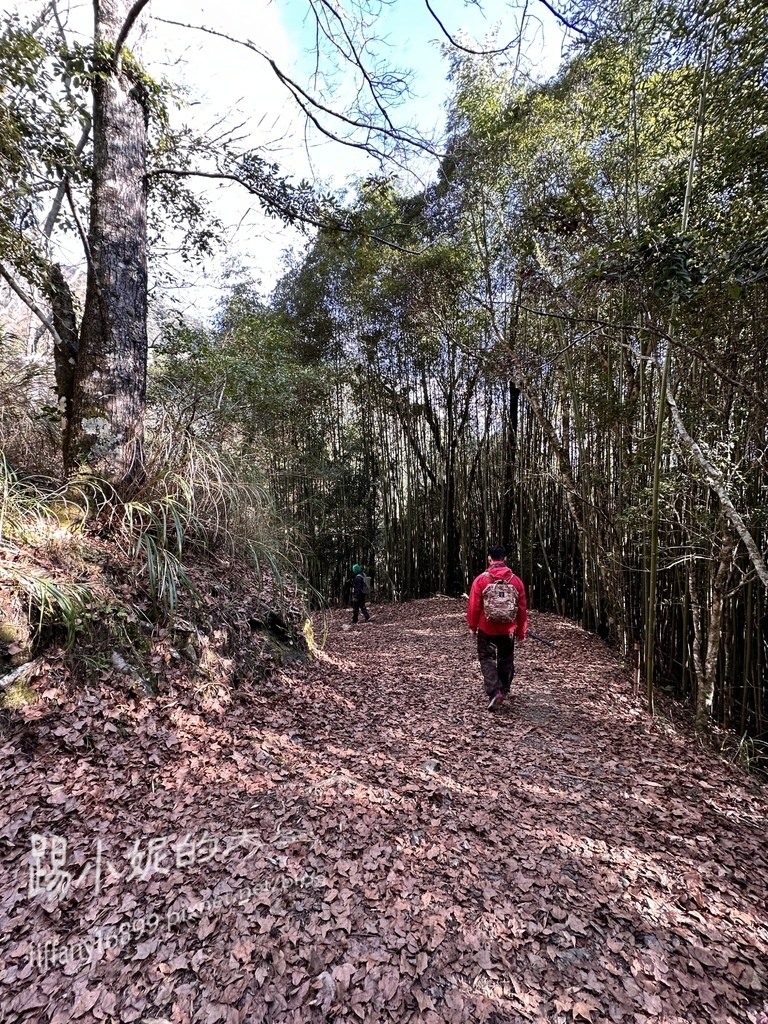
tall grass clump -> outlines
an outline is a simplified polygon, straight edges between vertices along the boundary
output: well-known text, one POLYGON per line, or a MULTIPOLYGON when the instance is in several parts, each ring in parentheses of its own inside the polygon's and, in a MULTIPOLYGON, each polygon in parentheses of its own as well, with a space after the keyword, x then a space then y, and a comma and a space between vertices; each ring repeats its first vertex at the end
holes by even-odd
POLYGON ((135 566, 137 575, 149 589, 155 614, 174 615, 182 592, 195 593, 188 567, 197 554, 218 553, 252 563, 261 584, 268 573, 281 603, 287 603, 287 579, 295 575, 295 560, 288 558, 269 494, 259 476, 258 469, 227 453, 220 443, 199 436, 188 423, 181 427, 174 414, 155 409, 147 439, 146 470, 142 480, 129 496, 120 496, 104 481, 86 474, 69 480, 67 494, 82 508, 85 519, 111 538, 135 566))
POLYGON ((0 451, 0 565, 0 588, 8 594, 17 596, 25 606, 30 627, 39 634, 45 626, 62 627, 66 630, 68 645, 73 644, 95 598, 94 592, 87 584, 60 579, 24 554, 30 548, 35 550, 60 531, 69 505, 62 487, 49 479, 40 477, 24 481, 10 466, 4 452, 0 451))
POLYGON ((115 601, 108 593, 111 584, 99 567, 104 561, 103 541, 114 547, 125 562, 124 571, 136 589, 149 593, 153 621, 172 620, 185 593, 195 600, 194 567, 200 556, 216 555, 251 565, 269 604, 286 616, 303 606, 294 586, 301 559, 289 548, 253 451, 243 451, 239 426, 185 388, 179 388, 167 378, 153 380, 146 426, 145 473, 129 494, 118 494, 109 483, 86 472, 61 480, 61 431, 58 410, 52 403, 53 370, 35 359, 21 355, 5 361, 0 371, 0 589, 26 606, 31 631, 38 636, 45 625, 64 627, 69 644, 115 601))
POLYGON ((39 355, 25 355, 11 336, 0 333, 0 343, 3 347, 3 357, 0 361, 0 449, 11 464, 29 474, 40 473, 46 476, 55 473, 61 462, 61 441, 60 412, 56 404, 55 387, 52 359, 39 355))

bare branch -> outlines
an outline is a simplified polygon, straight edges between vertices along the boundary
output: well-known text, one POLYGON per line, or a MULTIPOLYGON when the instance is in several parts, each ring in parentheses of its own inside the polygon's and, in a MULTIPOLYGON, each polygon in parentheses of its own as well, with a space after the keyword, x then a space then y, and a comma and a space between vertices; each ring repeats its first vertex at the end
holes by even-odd
POLYGON ((376 125, 344 114, 327 106, 313 97, 279 67, 275 60, 249 40, 242 40, 221 31, 202 26, 156 17, 156 21, 206 33, 244 47, 255 53, 268 63, 279 81, 287 88, 301 108, 321 132, 329 138, 342 144, 368 151, 379 157, 384 155, 371 144, 358 142, 338 136, 321 125, 316 116, 310 113, 310 109, 329 116, 354 130, 363 130, 369 135, 378 134, 396 143, 407 144, 439 159, 440 154, 423 140, 403 130, 391 128, 385 125, 376 125))
MULTIPOLYGON (((395 129, 390 117, 376 90, 376 86, 371 77, 343 20, 335 9, 324 0, 320 0, 323 7, 337 19, 352 54, 354 64, 359 69, 367 84, 373 101, 390 129, 394 131, 395 129)), ((343 55, 343 50, 335 43, 332 32, 325 32, 326 36, 343 55)), ((319 27, 320 19, 311 0, 310 3, 319 27)))
POLYGON ((0 264, 0 275, 8 284, 12 290, 40 321, 49 332, 53 338, 55 344, 62 352, 66 352, 67 348, 52 322, 45 315, 31 296, 27 295, 20 286, 2 264, 0 264))
POLYGON ((194 177, 233 181, 246 189, 250 194, 255 195, 266 205, 271 205, 272 209, 291 220, 297 220, 307 225, 323 230, 339 232, 367 237, 384 245, 391 249, 410 255, 419 256, 428 251, 428 246, 419 250, 410 249, 382 236, 343 222, 332 217, 323 218, 295 209, 280 208, 279 204, 270 203, 255 186, 244 177, 233 172, 192 170, 164 168, 159 168, 147 173, 147 178, 162 176, 170 176, 179 178, 194 177))
POLYGON ((58 19, 55 3, 49 1, 43 8, 37 18, 30 24, 30 32, 33 36, 46 24, 51 14, 58 19))
POLYGON ((463 45, 450 33, 430 4, 429 0, 425 0, 425 4, 430 15, 437 24, 445 37, 455 49, 474 56, 492 56, 507 53, 509 50, 517 45, 517 41, 512 41, 500 48, 477 50, 463 45))
POLYGON ((62 22, 60 17, 56 0, 53 0, 51 6, 53 15, 57 24, 59 34, 64 45, 67 46, 67 41, 63 23, 62 22))
POLYGON ((121 52, 126 40, 138 17, 149 2, 149 0, 137 0, 129 12, 116 40, 113 61, 114 70, 117 70, 119 63, 121 52))
POLYGON ((62 183, 64 187, 71 211, 83 245, 89 269, 97 280, 96 269, 88 239, 77 211, 72 194, 69 175, 65 175, 62 183))
MULTIPOLYGON (((768 566, 742 517, 735 507, 729 495, 722 475, 715 465, 707 458, 699 444, 692 438, 686 429, 674 397, 673 388, 668 388, 666 392, 666 400, 678 436, 694 457, 702 470, 707 483, 718 495, 726 517, 744 544, 753 565, 763 585, 768 589, 768 566)), ((656 358, 657 369, 661 370, 656 358)))
MULTIPOLYGON (((62 177, 58 186, 56 194, 44 226, 43 235, 49 242, 56 222, 58 218, 65 193, 67 188, 68 174, 65 173, 62 177)), ((79 159, 91 134, 91 122, 89 117, 86 127, 85 125, 82 135, 75 148, 74 155, 79 159)))
POLYGON ((588 37, 588 33, 567 19, 548 2, 548 0, 537 0, 547 8, 560 23, 570 30, 586 38, 588 37))

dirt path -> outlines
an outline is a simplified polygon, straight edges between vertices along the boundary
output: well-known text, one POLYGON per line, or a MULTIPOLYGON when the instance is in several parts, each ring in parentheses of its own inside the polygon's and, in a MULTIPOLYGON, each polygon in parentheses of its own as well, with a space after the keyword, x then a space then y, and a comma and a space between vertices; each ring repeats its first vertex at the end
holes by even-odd
POLYGON ((479 672, 459 601, 436 599, 374 610, 373 622, 348 628, 349 613, 330 615, 322 654, 311 664, 294 663, 267 686, 206 700, 178 688, 151 705, 112 706, 106 692, 79 699, 50 722, 38 719, 36 749, 20 735, 0 749, 5 794, 0 839, 5 868, 0 903, 0 995, 3 1024, 34 1021, 300 1022, 330 1020, 456 1022, 768 1022, 766 791, 662 723, 651 724, 611 652, 568 622, 533 615, 533 627, 558 643, 555 652, 531 641, 519 646, 512 700, 496 715, 486 712, 479 672), (66 894, 29 894, 32 834, 66 838, 71 885, 66 894), (94 892, 96 840, 102 843, 102 888, 94 892), (86 752, 76 745, 77 723, 88 723, 86 752), (86 937, 94 949, 76 955, 86 937))

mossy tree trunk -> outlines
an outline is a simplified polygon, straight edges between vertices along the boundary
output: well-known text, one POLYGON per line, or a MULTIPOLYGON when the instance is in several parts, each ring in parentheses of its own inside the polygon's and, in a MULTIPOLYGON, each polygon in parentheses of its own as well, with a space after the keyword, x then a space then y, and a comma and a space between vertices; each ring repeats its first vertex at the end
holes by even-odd
POLYGON ((146 176, 148 115, 145 90, 132 64, 115 53, 115 43, 133 8, 121 0, 94 0, 96 75, 93 91, 94 167, 88 241, 88 282, 74 386, 72 416, 65 454, 65 467, 71 472, 85 466, 123 491, 141 480, 143 473, 143 438, 147 359, 147 187, 146 176))

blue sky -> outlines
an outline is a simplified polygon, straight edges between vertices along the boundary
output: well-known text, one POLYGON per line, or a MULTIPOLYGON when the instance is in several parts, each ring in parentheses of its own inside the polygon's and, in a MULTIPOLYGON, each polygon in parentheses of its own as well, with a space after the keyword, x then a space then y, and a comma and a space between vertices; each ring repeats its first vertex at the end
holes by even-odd
MULTIPOLYGON (((469 47, 478 48, 507 43, 516 32, 518 21, 516 5, 499 0, 485 0, 481 6, 471 0, 430 0, 431 7, 442 23, 443 29, 431 15, 425 0, 394 0, 380 5, 371 0, 369 5, 382 11, 370 28, 377 39, 370 50, 389 63, 412 71, 411 93, 395 111, 395 118, 415 122, 426 132, 442 129, 444 106, 450 87, 446 80, 448 64, 440 49, 448 43, 443 30, 469 47)), ((559 64, 562 31, 544 5, 534 3, 528 7, 525 51, 531 73, 540 78, 551 76, 559 64)), ((282 27, 296 49, 295 65, 308 80, 315 66, 315 38, 311 19, 307 18, 308 0, 283 0, 278 5, 282 27)), ((323 147, 331 164, 342 176, 345 159, 339 154, 332 155, 329 147, 323 147)), ((365 163, 348 152, 349 166, 354 170, 365 163)))
MULTIPOLYGON (((265 62, 247 48, 191 30, 166 25, 161 18, 202 25, 254 43, 272 56, 281 68, 306 86, 315 68, 315 39, 308 0, 152 0, 150 30, 153 52, 165 46, 169 77, 184 77, 198 102, 184 116, 193 116, 203 130, 224 115, 232 125, 244 123, 251 142, 292 175, 318 180, 324 187, 335 190, 351 185, 355 178, 378 171, 377 163, 356 150, 323 140, 316 131, 306 132, 306 123, 265 62)), ((380 4, 373 0, 365 0, 369 11, 378 10, 379 16, 370 24, 371 56, 413 71, 412 94, 392 115, 396 123, 415 122, 426 131, 441 131, 444 119, 444 104, 448 95, 447 64, 439 50, 445 39, 423 0, 393 0, 380 4)), ((226 250, 269 290, 280 275, 284 250, 306 244, 306 238, 268 218, 235 186, 201 185, 230 228, 226 250)), ((516 6, 500 0, 484 0, 482 8, 471 0, 429 0, 449 34, 468 45, 481 47, 497 29, 499 42, 507 43, 517 24, 516 6)), ((557 71, 563 34, 545 7, 533 1, 526 39, 529 65, 536 77, 543 78, 557 71)), ((199 275, 194 295, 196 304, 212 306, 220 293, 219 269, 217 265, 199 275)), ((336 81, 337 94, 331 95, 330 86, 321 92, 322 99, 344 111, 351 77, 345 75, 336 81)), ((429 163, 414 164, 423 178, 431 175, 429 163)))
MULTIPOLYGON (((150 0, 143 27, 128 40, 152 74, 186 86, 190 104, 174 115, 202 132, 235 127, 244 147, 256 148, 291 175, 318 179, 327 189, 342 189, 359 176, 378 171, 376 163, 355 150, 325 141, 315 132, 308 132, 303 118, 264 60, 245 47, 201 31, 202 26, 253 43, 273 57, 280 66, 305 86, 314 68, 314 35, 306 18, 311 0, 150 0), (192 28, 168 24, 182 21, 192 28)), ((380 12, 370 26, 372 56, 413 71, 412 96, 395 109, 392 119, 399 123, 414 121, 426 131, 441 131, 449 87, 446 80, 447 65, 439 51, 444 38, 423 0, 360 0, 368 9, 380 12)), ((206 319, 221 293, 221 272, 228 258, 235 257, 268 290, 280 275, 282 251, 307 242, 299 233, 265 217, 256 203, 237 186, 201 181, 198 186, 227 227, 220 258, 195 272, 196 276, 178 292, 178 298, 206 319)), ((483 0, 482 7, 474 0, 429 0, 447 30, 470 46, 482 46, 497 27, 499 43, 508 41, 517 21, 515 5, 501 0, 483 0)), ((527 48, 530 65, 538 78, 553 74, 559 61, 562 32, 543 4, 531 0, 527 48)), ((92 25, 92 0, 58 0, 59 9, 71 38, 89 39, 92 25)), ((329 85, 321 93, 323 100, 343 110, 349 101, 350 75, 338 79, 334 96, 329 85)), ((2 11, 18 10, 29 17, 43 6, 43 0, 0 0, 2 11)), ((431 172, 429 164, 413 165, 427 178, 431 172)))

